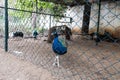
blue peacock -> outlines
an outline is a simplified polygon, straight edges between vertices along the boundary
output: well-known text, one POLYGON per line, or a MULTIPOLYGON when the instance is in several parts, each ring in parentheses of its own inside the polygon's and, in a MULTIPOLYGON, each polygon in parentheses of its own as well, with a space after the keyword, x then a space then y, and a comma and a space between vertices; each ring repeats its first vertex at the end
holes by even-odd
POLYGON ((67 53, 67 43, 64 35, 57 35, 59 34, 55 31, 54 33, 53 31, 54 39, 52 45, 52 49, 56 55, 55 60, 54 66, 55 65, 57 65, 59 68, 59 55, 63 55, 67 53))

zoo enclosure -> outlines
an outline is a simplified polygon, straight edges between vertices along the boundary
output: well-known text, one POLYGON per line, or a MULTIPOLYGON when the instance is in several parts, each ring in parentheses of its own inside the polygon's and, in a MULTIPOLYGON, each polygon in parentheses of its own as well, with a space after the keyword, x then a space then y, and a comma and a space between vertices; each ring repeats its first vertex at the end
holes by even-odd
MULTIPOLYGON (((14 31, 18 30, 23 31, 26 36, 30 36, 32 32, 32 28, 31 19, 34 17, 26 17, 22 19, 19 19, 21 18, 15 16, 11 16, 11 12, 16 13, 16 14, 22 11, 25 14, 31 13, 35 13, 38 15, 36 21, 36 26, 42 28, 47 28, 51 27, 49 25, 53 26, 62 25, 66 25, 72 29, 73 34, 89 33, 96 32, 96 31, 102 34, 103 34, 105 30, 111 33, 112 37, 119 38, 120 36, 120 23, 119 25, 120 19, 120 1, 114 0, 110 1, 103 1, 102 0, 101 5, 96 2, 88 2, 84 3, 87 5, 79 5, 79 3, 76 3, 72 5, 69 6, 65 14, 69 17, 67 18, 72 18, 74 22, 70 23, 66 23, 66 22, 70 22, 71 21, 66 19, 62 21, 65 22, 65 23, 60 23, 55 21, 53 18, 48 15, 43 14, 40 12, 34 11, 30 11, 17 9, 13 6, 8 3, 8 7, 9 16, 8 14, 9 23, 8 28, 9 26, 9 34, 14 31), (90 9, 88 10, 84 9, 86 8, 90 9), (98 13, 100 12, 101 14, 98 13), (100 18, 100 23, 99 21, 100 18), (50 20, 51 17, 51 21, 50 20)), ((62 64, 68 67, 67 69, 69 69, 67 71, 63 69, 58 72, 59 76, 57 77, 62 80, 72 79, 73 80, 83 79, 87 80, 95 80, 93 79, 100 80, 98 79, 105 80, 117 80, 119 79, 120 71, 119 65, 120 63, 120 44, 119 42, 109 43, 104 43, 104 40, 102 44, 102 42, 98 43, 101 45, 106 44, 103 48, 100 48, 101 50, 97 46, 95 48, 94 43, 96 42, 91 42, 92 44, 88 46, 87 43, 86 46, 87 46, 85 50, 83 51, 83 49, 81 46, 85 46, 85 42, 83 42, 77 46, 75 50, 71 44, 70 47, 72 50, 64 59, 63 57, 63 61, 66 60, 70 61, 69 57, 73 57, 73 56, 78 59, 75 64, 73 61, 70 62, 78 66, 68 66, 71 65, 66 63, 68 62, 64 62, 68 65, 62 64), (113 47, 111 45, 117 46, 117 47, 118 48, 114 50, 110 50, 111 48, 112 47, 112 49, 116 47, 113 47), (86 68, 85 66, 87 64, 85 63, 90 63, 91 66, 86 68), (79 70, 79 66, 80 67, 85 67, 84 69, 83 70, 79 70), (60 74, 59 74, 59 73, 63 74, 64 73, 70 74, 65 76, 60 74), (98 51, 93 51, 97 47, 98 51), (96 58, 98 57, 102 58, 100 57, 103 56, 102 59, 96 58), (95 67, 92 70, 91 67, 95 67), (82 50, 83 52, 79 52, 80 49, 80 51, 82 50), (104 52, 107 50, 109 52, 104 52), (78 70, 76 70, 76 67, 77 67, 78 70), (80 60, 79 62, 79 58, 81 58, 80 60), (112 59, 111 63, 110 59, 112 59), (88 47, 91 46, 91 48, 88 47), (92 47, 93 50, 91 50, 92 47), (93 61, 90 60, 94 59, 93 60, 93 61), (78 76, 78 78, 75 77, 78 76), (70 78, 68 77, 71 76, 70 78)), ((53 55, 49 54, 49 52, 44 52, 47 50, 46 46, 49 46, 44 43, 40 43, 38 42, 42 40, 41 39, 37 42, 31 40, 33 39, 27 40, 29 39, 15 41, 17 40, 8 39, 8 51, 19 57, 23 59, 29 60, 35 64, 37 65, 41 65, 46 68, 50 67, 51 62, 47 62, 53 58, 53 55), (23 54, 16 54, 15 51, 23 52, 26 53, 27 54, 22 55, 23 54), (45 54, 38 54, 41 52, 36 49, 40 49, 43 48, 45 49, 41 51, 45 54), (31 54, 28 55, 27 53, 30 53, 29 50, 31 50, 32 48, 31 54), (23 45, 27 47, 22 48, 23 45), (37 43, 39 43, 39 45, 36 44, 37 43), (44 57, 43 59, 40 57, 44 57), (39 46, 40 45, 43 45, 41 46, 43 47, 39 46), (32 46, 34 44, 36 45, 32 46)), ((4 18, 5 17, 1 17, 1 26, 4 26, 4 18)), ((1 6, 1 10, 2 16, 5 14, 4 13, 4 8, 5 7, 1 6)), ((1 27, 1 33, 4 37, 4 27, 1 27)), ((3 41, 4 43, 4 38, 1 38, 1 42, 3 41)), ((47 69, 51 71, 52 71, 52 67, 51 69, 47 69)), ((82 38, 78 38, 79 41, 82 38)), ((74 40, 77 42, 76 39, 74 40)), ((2 48, 4 45, 3 43, 2 48)), ((75 44, 77 44, 76 43, 72 43, 75 44)), ((40 31, 41 33, 41 28, 40 31)), ((74 58, 72 59, 75 60, 74 58)), ((54 70, 53 73, 54 75, 54 70)))

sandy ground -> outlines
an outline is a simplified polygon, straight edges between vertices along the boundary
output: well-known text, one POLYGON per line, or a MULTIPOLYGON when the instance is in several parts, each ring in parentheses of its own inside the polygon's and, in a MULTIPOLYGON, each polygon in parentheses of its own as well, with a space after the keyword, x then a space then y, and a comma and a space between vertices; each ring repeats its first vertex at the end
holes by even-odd
POLYGON ((10 54, 5 52, 1 49, 0 50, 0 80, 54 80, 54 79, 49 72, 42 68, 39 68, 32 64, 28 62, 20 60, 14 56, 10 54))
MULTIPOLYGON (((51 44, 49 44, 45 41, 44 40, 43 42, 44 38, 41 38, 37 40, 35 40, 31 38, 23 39, 18 39, 20 38, 12 39, 14 38, 9 39, 9 52, 13 55, 17 56, 17 58, 22 60, 24 64, 24 60, 26 64, 30 62, 30 63, 38 67, 35 69, 40 69, 42 68, 48 72, 48 74, 49 74, 53 75, 48 77, 51 78, 54 76, 54 79, 57 80, 120 80, 120 43, 116 43, 100 42, 98 46, 96 46, 94 41, 93 40, 89 40, 78 35, 74 35, 76 36, 73 36, 72 41, 68 41, 68 50, 67 54, 60 56, 60 68, 58 68, 52 65, 54 61, 55 55, 52 50, 51 48, 51 44)), ((34 79, 30 79, 33 80, 38 80, 37 79, 34 79)), ((15 59, 13 62, 15 62, 16 63, 15 59)), ((8 63, 5 65, 4 66, 8 65, 8 63)), ((39 80, 42 80, 40 79, 38 77, 38 79, 39 80)), ((0 42, 2 42, 1 39, 0 42)), ((16 73, 19 74, 19 73, 20 72, 16 73)), ((25 80, 30 80, 28 79, 27 79, 25 80)), ((48 80, 47 78, 46 80, 48 80)), ((7 54, 6 55, 7 57, 7 54)), ((26 67, 25 68, 26 70, 26 67)), ((24 72, 23 73, 24 75, 24 72)))

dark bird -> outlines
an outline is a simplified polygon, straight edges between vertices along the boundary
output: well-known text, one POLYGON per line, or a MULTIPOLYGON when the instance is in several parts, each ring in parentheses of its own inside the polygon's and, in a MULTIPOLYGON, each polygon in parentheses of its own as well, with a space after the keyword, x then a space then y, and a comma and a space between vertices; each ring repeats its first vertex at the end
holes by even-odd
POLYGON ((33 38, 36 39, 37 39, 38 34, 37 30, 34 30, 32 34, 33 34, 33 38))
POLYGON ((96 40, 94 41, 98 43, 99 42, 103 40, 101 39, 105 36, 103 35, 99 35, 101 34, 95 32, 90 34, 92 40, 96 40))
POLYGON ((57 65, 59 68, 59 55, 63 55, 67 53, 67 44, 65 38, 65 36, 63 35, 58 35, 56 31, 54 33, 53 31, 54 39, 52 44, 52 48, 55 54, 56 54, 55 61, 54 65, 57 65))
POLYGON ((19 31, 17 31, 13 33, 13 37, 22 37, 22 39, 24 35, 23 32, 19 31))
POLYGON ((92 40, 95 40, 97 42, 105 41, 110 42, 118 42, 119 39, 113 37, 110 33, 105 31, 104 34, 95 33, 91 33, 90 35, 92 38, 92 40))

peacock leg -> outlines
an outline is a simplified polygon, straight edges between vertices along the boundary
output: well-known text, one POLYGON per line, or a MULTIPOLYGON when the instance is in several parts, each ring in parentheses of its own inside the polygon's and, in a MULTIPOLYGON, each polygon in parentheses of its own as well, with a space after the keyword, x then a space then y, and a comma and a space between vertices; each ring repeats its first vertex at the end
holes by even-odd
POLYGON ((54 66, 58 66, 59 68, 59 55, 56 55, 54 62, 55 61, 53 64, 54 66))

